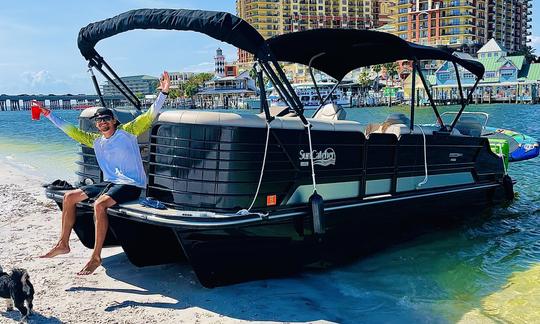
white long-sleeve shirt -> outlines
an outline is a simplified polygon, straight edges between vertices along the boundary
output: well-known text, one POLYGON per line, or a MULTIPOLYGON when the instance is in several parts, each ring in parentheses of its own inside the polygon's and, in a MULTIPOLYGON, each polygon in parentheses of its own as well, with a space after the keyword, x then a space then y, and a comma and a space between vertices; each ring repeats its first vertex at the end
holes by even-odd
POLYGON ((140 150, 138 145, 137 136, 148 130, 159 113, 166 99, 166 95, 160 93, 153 104, 148 111, 128 123, 120 125, 112 136, 108 138, 99 133, 86 132, 56 116, 52 112, 46 117, 68 135, 75 140, 94 149, 99 166, 103 173, 103 180, 118 184, 126 184, 144 188, 146 187, 146 175, 144 171, 140 150))

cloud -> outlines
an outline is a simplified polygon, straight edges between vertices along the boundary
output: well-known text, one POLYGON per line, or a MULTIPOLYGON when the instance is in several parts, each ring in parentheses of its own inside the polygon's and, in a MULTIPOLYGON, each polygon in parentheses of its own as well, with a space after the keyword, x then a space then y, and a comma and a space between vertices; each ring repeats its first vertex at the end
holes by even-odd
POLYGON ((24 92, 31 93, 66 93, 72 90, 71 84, 65 80, 59 79, 53 76, 49 71, 45 70, 41 70, 39 71, 26 71, 21 74, 21 83, 20 85, 24 92))
POLYGON ((23 72, 22 77, 25 82, 32 86, 41 85, 51 81, 52 77, 49 72, 45 70, 40 70, 42 71, 34 72, 28 72, 30 71, 23 72))
POLYGON ((200 62, 200 63, 183 67, 181 71, 188 72, 194 72, 198 73, 203 72, 213 72, 214 68, 214 63, 212 62, 200 62))

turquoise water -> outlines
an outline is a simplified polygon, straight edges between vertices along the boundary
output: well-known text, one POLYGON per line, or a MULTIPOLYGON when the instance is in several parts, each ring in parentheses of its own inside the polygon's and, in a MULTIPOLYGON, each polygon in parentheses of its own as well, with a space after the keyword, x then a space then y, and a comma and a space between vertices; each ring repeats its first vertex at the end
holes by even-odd
MULTIPOLYGON (((304 283, 320 291, 324 297, 318 302, 319 312, 326 315, 325 319, 343 322, 394 323, 418 322, 439 323, 456 322, 462 319, 467 323, 484 316, 501 321, 500 314, 511 314, 501 319, 506 321, 518 312, 523 312, 523 308, 508 308, 510 304, 493 302, 493 294, 503 294, 513 272, 519 274, 540 265, 540 193, 538 168, 540 164, 539 158, 511 165, 510 174, 517 182, 515 190, 520 194, 513 204, 488 211, 480 218, 454 229, 436 232, 393 247, 350 265, 319 273, 307 273, 302 278, 304 283)), ((48 180, 57 178, 74 179, 76 154, 78 146, 46 120, 31 122, 29 112, 0 112, 0 160, 14 165, 28 172, 41 175, 48 180)), ((477 105, 470 107, 469 111, 484 111, 490 114, 490 125, 519 131, 540 139, 540 106, 520 105, 477 105)), ((408 113, 408 108, 384 108, 348 109, 348 118, 365 123, 382 121, 387 114, 396 110, 408 113)), ((519 305, 531 305, 530 312, 538 312, 532 305, 540 299, 538 292, 528 300, 527 291, 513 292, 521 298, 519 305)), ((417 123, 432 123, 434 119, 431 108, 419 108, 417 112, 417 123)), ((77 122, 78 111, 61 111, 57 114, 70 121, 77 122)), ((442 107, 441 111, 456 110, 456 107, 442 107)), ((540 277, 528 286, 540 285, 540 277)))
MULTIPOLYGON (((1 111, 0 116, 0 161, 7 163, 32 174, 41 176, 47 181, 59 178, 71 180, 76 179, 75 172, 76 167, 74 163, 77 158, 78 144, 69 138, 45 118, 38 121, 31 120, 29 111, 18 111, 12 112, 1 111)), ((80 111, 58 111, 57 114, 68 121, 78 125, 77 119, 80 111)))

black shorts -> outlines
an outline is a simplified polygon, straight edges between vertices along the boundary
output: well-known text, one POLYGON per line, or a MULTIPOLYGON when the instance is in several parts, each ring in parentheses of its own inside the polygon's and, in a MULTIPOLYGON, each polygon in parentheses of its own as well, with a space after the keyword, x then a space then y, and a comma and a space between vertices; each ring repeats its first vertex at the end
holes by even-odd
POLYGON ((115 200, 118 204, 138 199, 142 190, 141 188, 131 185, 120 184, 116 184, 109 182, 102 182, 100 183, 83 186, 79 188, 90 198, 97 198, 102 195, 105 194, 115 200))

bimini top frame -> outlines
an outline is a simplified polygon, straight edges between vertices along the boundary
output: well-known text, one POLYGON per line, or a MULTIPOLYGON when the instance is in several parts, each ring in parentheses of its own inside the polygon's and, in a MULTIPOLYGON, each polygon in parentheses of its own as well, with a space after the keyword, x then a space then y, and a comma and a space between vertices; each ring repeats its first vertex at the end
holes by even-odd
MULTIPOLYGON (((89 62, 89 66, 96 68, 139 109, 141 104, 136 97, 108 65, 95 49, 95 45, 101 40, 129 30, 144 29, 179 30, 200 32, 253 54, 258 65, 257 72, 266 74, 280 95, 307 125, 302 104, 278 63, 280 61, 304 64, 322 71, 340 82, 347 73, 360 67, 403 60, 413 60, 413 69, 419 73, 427 92, 436 115, 440 118, 424 78, 418 66, 418 60, 443 60, 453 62, 454 66, 460 65, 475 75, 478 80, 465 100, 462 95, 462 109, 452 124, 452 128, 465 107, 484 72, 484 66, 478 62, 459 58, 441 49, 409 43, 394 35, 373 31, 345 29, 320 29, 284 34, 266 40, 247 22, 229 13, 209 11, 178 9, 140 9, 129 11, 108 19, 90 24, 79 31, 78 44, 81 53, 89 62), (104 71, 103 67, 113 76, 111 77, 104 71)), ((262 78, 258 78, 262 98, 265 94, 262 78)), ((271 120, 267 105, 263 104, 267 118, 271 120)))
POLYGON ((140 29, 179 30, 200 32, 222 41, 226 42, 254 54, 264 44, 264 39, 253 27, 243 20, 229 13, 197 10, 171 9, 139 9, 129 11, 108 19, 92 23, 81 29, 78 36, 78 46, 81 53, 89 62, 89 66, 97 68, 111 84, 115 86, 130 102, 140 109, 140 103, 137 98, 115 73, 95 49, 95 45, 102 40, 123 32, 140 29), (108 70, 112 77, 104 71, 103 67, 108 70))
MULTIPOLYGON (((345 75, 356 68, 402 60, 409 60, 413 62, 413 78, 418 73, 426 91, 432 107, 437 118, 442 126, 442 130, 448 131, 454 127, 461 113, 469 101, 479 81, 484 75, 484 66, 477 61, 462 59, 442 49, 410 43, 394 35, 375 31, 344 29, 315 29, 306 31, 284 34, 270 38, 266 42, 271 52, 276 60, 298 63, 318 69, 341 82, 345 75), (449 129, 445 127, 436 107, 428 85, 422 73, 418 63, 421 60, 442 60, 452 62, 456 70, 461 98, 462 107, 449 129), (457 63, 476 76, 477 80, 466 98, 463 98, 457 63)), ((411 130, 414 123, 414 98, 411 102, 411 130)), ((413 89, 416 83, 413 79, 413 89)))

